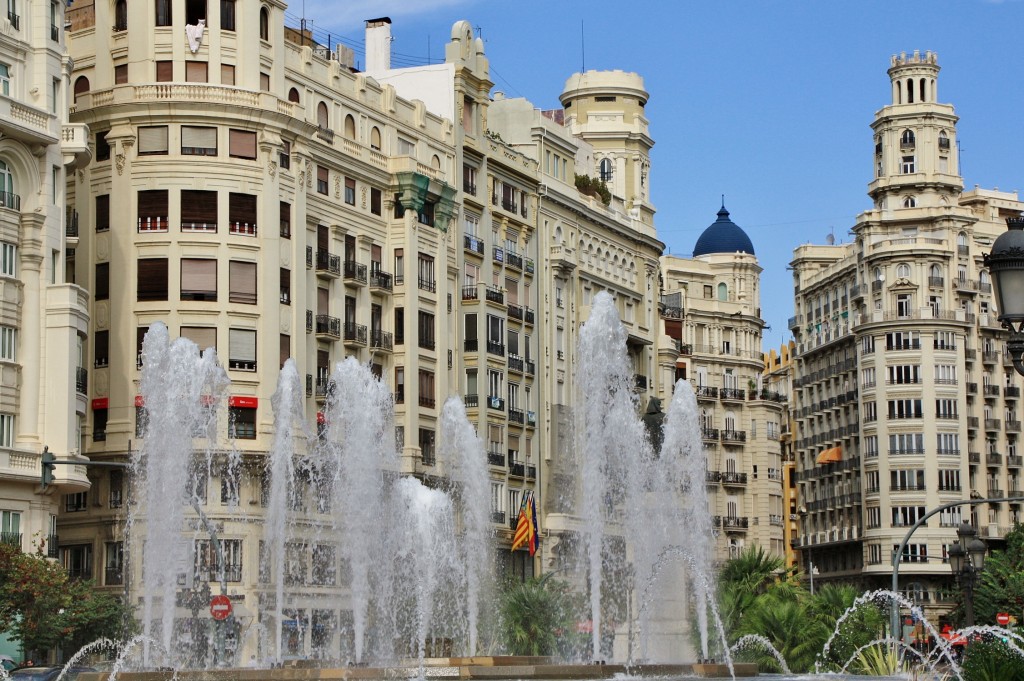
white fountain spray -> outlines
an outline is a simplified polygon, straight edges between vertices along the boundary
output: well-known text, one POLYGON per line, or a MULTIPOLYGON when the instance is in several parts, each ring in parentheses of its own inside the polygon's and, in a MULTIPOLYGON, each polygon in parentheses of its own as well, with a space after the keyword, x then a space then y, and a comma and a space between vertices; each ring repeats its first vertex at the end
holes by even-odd
POLYGON ((397 470, 393 423, 393 398, 387 386, 377 379, 367 367, 351 357, 337 365, 332 377, 334 387, 329 398, 325 416, 328 423, 328 456, 335 455, 332 509, 337 509, 336 529, 342 539, 340 543, 342 556, 350 565, 355 662, 363 662, 367 621, 372 591, 371 571, 380 542, 379 518, 384 498, 384 472, 397 470))
POLYGON ((476 655, 480 602, 491 554, 489 520, 487 515, 488 475, 484 445, 467 418, 464 405, 459 397, 450 397, 443 407, 441 417, 441 435, 438 450, 439 459, 452 465, 452 477, 457 486, 457 497, 461 500, 460 511, 463 528, 463 548, 460 553, 464 556, 466 577, 466 601, 468 624, 468 656, 476 655))
POLYGON ((159 614, 161 648, 173 657, 172 643, 178 571, 183 568, 180 534, 183 527, 196 439, 205 440, 206 458, 210 458, 213 441, 209 437, 215 430, 217 408, 221 404, 229 382, 212 349, 207 349, 200 357, 198 348, 190 340, 179 338, 172 343, 165 325, 157 323, 152 326, 144 339, 141 390, 149 417, 143 449, 134 452, 132 466, 138 486, 147 535, 154 539, 144 543, 142 583, 146 585, 143 599, 144 663, 148 666, 154 615, 159 614))
POLYGON ((274 412, 274 436, 269 465, 270 489, 264 529, 268 554, 273 557, 273 573, 275 580, 275 592, 274 653, 279 663, 282 657, 283 608, 284 602, 285 553, 286 541, 289 534, 288 527, 289 489, 294 483, 294 467, 293 456, 296 446, 296 436, 295 423, 302 420, 302 405, 301 388, 294 360, 288 359, 281 371, 277 387, 271 401, 274 412))

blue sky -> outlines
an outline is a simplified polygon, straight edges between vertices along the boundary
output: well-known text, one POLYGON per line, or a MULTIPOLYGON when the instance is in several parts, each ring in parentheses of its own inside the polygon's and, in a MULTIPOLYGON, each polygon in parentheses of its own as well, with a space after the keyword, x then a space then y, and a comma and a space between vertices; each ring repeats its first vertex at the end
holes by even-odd
POLYGON ((873 144, 869 124, 891 95, 887 71, 891 54, 918 49, 937 51, 940 66, 939 99, 956 107, 964 186, 1024 190, 1024 50, 1019 49, 1024 3, 1018 0, 834 1, 743 2, 727 0, 645 2, 497 0, 305 0, 289 6, 288 16, 306 16, 320 39, 327 32, 362 45, 363 20, 386 15, 393 19, 395 64, 441 58, 453 22, 465 18, 482 31, 496 89, 529 99, 540 108, 554 108, 567 77, 585 65, 587 69, 621 69, 641 73, 651 97, 647 109, 653 139, 651 183, 658 233, 671 253, 689 256, 699 234, 715 219, 722 193, 733 220, 750 234, 762 268, 762 314, 772 329, 765 332, 765 350, 790 339, 786 319, 793 314, 792 278, 786 267, 800 243, 822 243, 832 231, 837 241, 846 241, 857 214, 871 206, 866 190, 871 174, 873 144))

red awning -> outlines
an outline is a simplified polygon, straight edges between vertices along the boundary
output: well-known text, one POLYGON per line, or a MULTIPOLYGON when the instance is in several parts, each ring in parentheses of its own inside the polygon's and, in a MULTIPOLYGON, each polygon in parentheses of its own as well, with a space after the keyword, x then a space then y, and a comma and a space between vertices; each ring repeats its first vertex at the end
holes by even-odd
POLYGON ((230 407, 249 408, 258 408, 258 398, 249 396, 230 396, 228 400, 228 404, 230 407))
POLYGON ((100 398, 94 398, 91 403, 91 409, 96 410, 108 409, 109 402, 109 398, 105 397, 100 398))

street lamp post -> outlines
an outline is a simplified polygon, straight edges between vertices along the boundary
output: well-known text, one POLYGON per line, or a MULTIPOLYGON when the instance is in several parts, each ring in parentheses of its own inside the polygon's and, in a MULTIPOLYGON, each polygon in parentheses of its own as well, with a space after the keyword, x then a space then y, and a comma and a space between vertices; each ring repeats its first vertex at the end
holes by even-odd
POLYGON ((970 627, 975 625, 974 608, 974 588, 980 573, 983 569, 987 547, 984 541, 978 538, 976 530, 968 523, 964 522, 959 527, 957 531, 958 540, 953 543, 948 550, 948 557, 952 572, 959 583, 964 594, 965 626, 970 627))
MULTIPOLYGON (((807 571, 809 578, 809 586, 811 595, 815 595, 814 574, 814 569, 813 556, 811 544, 807 544, 807 571)), ((804 506, 800 506, 798 512, 804 525, 805 533, 806 535, 806 523, 808 515, 808 509, 804 506)))
POLYGON ((990 253, 984 256, 984 264, 991 272, 998 311, 998 319, 1010 334, 1006 346, 1014 367, 1018 374, 1024 376, 1024 216, 1006 218, 1008 229, 995 240, 990 253))

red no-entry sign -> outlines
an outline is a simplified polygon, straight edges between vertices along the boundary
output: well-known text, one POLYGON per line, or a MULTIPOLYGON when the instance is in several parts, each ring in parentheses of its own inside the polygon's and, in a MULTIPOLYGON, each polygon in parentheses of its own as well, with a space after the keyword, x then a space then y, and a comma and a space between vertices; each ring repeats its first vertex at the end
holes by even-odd
POLYGON ((996 613, 996 619, 997 623, 1001 626, 1005 626, 1009 624, 1010 620, 1010 615, 1004 612, 996 613))
POLYGON ((220 621, 226 620, 232 614, 232 605, 230 599, 225 595, 216 595, 211 599, 210 610, 213 619, 220 621))

